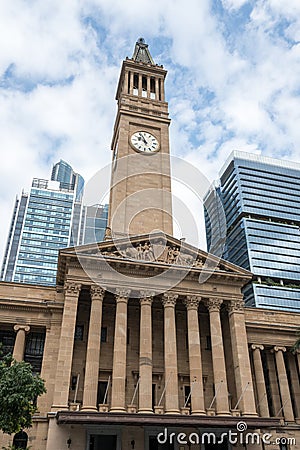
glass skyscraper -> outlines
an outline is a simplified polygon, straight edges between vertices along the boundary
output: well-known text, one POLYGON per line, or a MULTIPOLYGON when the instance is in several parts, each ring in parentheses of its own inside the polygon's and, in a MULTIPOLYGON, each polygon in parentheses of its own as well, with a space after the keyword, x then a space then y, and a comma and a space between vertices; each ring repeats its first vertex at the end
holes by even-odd
POLYGON ((218 204, 222 203, 225 214, 227 234, 223 257, 228 260, 249 270, 254 274, 254 279, 244 290, 245 301, 247 305, 268 308, 276 308, 289 311, 300 311, 300 164, 292 162, 278 160, 235 151, 231 156, 221 171, 219 186, 213 188, 208 192, 204 201, 208 249, 214 248, 212 227, 220 228, 224 227, 224 223, 218 222, 223 215, 215 214, 218 210, 218 204), (216 204, 216 197, 221 201, 216 204))
POLYGON ((18 282, 43 285, 56 285, 57 262, 59 249, 103 240, 107 223, 108 205, 96 205, 88 206, 82 204, 84 181, 81 175, 74 172, 71 166, 61 159, 52 169, 51 180, 34 178, 29 194, 23 192, 20 199, 16 199, 1 271, 1 281, 18 282))

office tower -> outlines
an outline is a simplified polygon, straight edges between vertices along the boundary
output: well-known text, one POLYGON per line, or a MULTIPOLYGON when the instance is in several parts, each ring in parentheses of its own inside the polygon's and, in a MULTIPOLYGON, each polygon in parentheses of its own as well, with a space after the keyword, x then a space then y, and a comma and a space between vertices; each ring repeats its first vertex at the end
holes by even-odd
POLYGON ((235 151, 226 163, 220 173, 220 185, 211 189, 206 196, 204 203, 208 248, 216 243, 212 241, 212 225, 217 230, 223 227, 220 217, 226 217, 227 238, 224 253, 224 258, 251 271, 254 275, 254 279, 244 289, 244 298, 247 305, 268 308, 276 308, 289 311, 300 311, 300 233, 299 229, 300 219, 300 164, 293 162, 283 161, 235 151), (224 209, 223 215, 215 214, 218 209, 216 199, 220 199, 224 209))
POLYGON ((82 205, 81 199, 84 181, 80 175, 74 172, 70 165, 62 160, 53 167, 51 180, 34 178, 29 194, 23 192, 20 199, 16 199, 11 225, 3 262, 1 277, 2 281, 11 281, 45 285, 54 285, 56 281, 57 260, 59 248, 80 244, 80 226, 82 205))
POLYGON ((61 160, 53 166, 51 177, 51 181, 58 181, 60 184, 60 188, 73 189, 75 192, 75 197, 76 201, 80 201, 82 197, 84 185, 84 180, 82 176, 74 172, 72 168, 69 164, 62 160, 61 160))
POLYGON ((86 244, 96 242, 100 242, 104 240, 106 227, 107 227, 108 209, 108 204, 103 205, 99 204, 100 205, 90 205, 92 206, 83 205, 82 211, 81 224, 81 231, 80 244, 86 244))

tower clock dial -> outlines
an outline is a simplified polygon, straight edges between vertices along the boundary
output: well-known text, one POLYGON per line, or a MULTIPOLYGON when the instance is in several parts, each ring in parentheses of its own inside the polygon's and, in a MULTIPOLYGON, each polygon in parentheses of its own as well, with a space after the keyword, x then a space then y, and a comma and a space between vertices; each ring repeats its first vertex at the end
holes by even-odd
POLYGON ((159 149, 159 143, 157 138, 150 133, 145 131, 138 131, 134 133, 133 133, 130 139, 130 142, 133 148, 137 151, 143 153, 149 154, 157 152, 159 149))

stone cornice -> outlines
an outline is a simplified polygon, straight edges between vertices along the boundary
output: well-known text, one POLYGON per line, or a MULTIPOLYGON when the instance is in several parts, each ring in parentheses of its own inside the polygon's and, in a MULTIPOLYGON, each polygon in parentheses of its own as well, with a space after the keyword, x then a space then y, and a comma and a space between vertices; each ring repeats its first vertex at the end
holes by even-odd
MULTIPOLYGON (((170 427, 174 426, 181 427, 189 427, 194 428, 203 427, 206 429, 212 427, 218 427, 222 428, 226 427, 235 428, 237 424, 241 419, 240 417, 222 416, 193 416, 157 414, 122 414, 114 413, 80 412, 60 411, 56 413, 56 419, 59 424, 85 424, 90 425, 94 424, 113 425, 122 425, 151 426, 170 427)), ((247 423, 248 429, 255 429, 259 428, 266 429, 283 428, 282 421, 278 418, 245 417, 247 423)))
POLYGON ((51 314, 57 312, 54 310, 63 310, 64 304, 61 302, 45 302, 41 301, 37 302, 33 302, 28 300, 16 300, 0 299, 0 310, 15 310, 28 311, 41 310, 51 314))

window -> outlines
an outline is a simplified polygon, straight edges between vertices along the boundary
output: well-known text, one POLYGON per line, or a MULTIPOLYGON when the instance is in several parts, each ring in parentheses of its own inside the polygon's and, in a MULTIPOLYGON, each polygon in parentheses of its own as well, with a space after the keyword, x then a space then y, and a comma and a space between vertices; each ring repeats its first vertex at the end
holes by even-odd
POLYGON ((45 333, 34 332, 30 332, 27 336, 24 357, 24 361, 29 362, 31 365, 34 373, 39 373, 41 372, 43 356, 44 347, 45 339, 45 333))
POLYGON ((133 81, 133 95, 138 95, 138 88, 139 82, 138 75, 136 74, 134 74, 133 81))
POLYGON ((152 384, 152 407, 154 410, 154 406, 156 405, 156 384, 152 384))
MULTIPOLYGON (((280 443, 279 448, 280 446, 280 450, 288 450, 288 448, 286 444, 282 443, 280 443)), ((283 440, 287 441, 287 439, 285 438, 280 438, 283 440)))
POLYGON ((146 99, 147 95, 147 79, 144 75, 142 78, 142 97, 145 97, 146 99))
POLYGON ((156 99, 155 90, 155 80, 152 76, 150 79, 150 98, 152 99, 156 99))
POLYGON ((107 327, 102 327, 101 330, 101 343, 107 342, 107 327))
POLYGON ((77 382, 77 377, 78 379, 77 375, 73 375, 71 379, 71 390, 73 390, 73 392, 76 388, 77 382))
POLYGON ((211 336, 206 336, 206 345, 205 349, 207 350, 211 350, 212 346, 211 348, 211 336))
POLYGON ((28 436, 26 432, 22 431, 21 431, 16 434, 15 435, 13 439, 13 444, 16 448, 21 449, 26 449, 27 447, 28 440, 28 436))
POLYGON ((84 326, 82 325, 76 325, 75 330, 75 334, 74 339, 77 340, 81 341, 83 340, 84 326))
POLYGON ((99 381, 98 384, 98 391, 97 400, 97 404, 102 404, 107 403, 107 396, 108 392, 107 385, 108 387, 108 382, 104 381, 99 381))
POLYGON ((15 334, 14 332, 9 330, 5 331, 0 330, 0 342, 2 345, 2 351, 3 355, 5 355, 9 353, 13 353, 15 338, 15 334))
POLYGON ((130 343, 130 330, 131 329, 127 328, 127 345, 131 344, 130 343))
POLYGON ((189 407, 191 406, 190 391, 190 385, 185 385, 184 388, 184 399, 185 403, 187 402, 186 406, 189 407))

